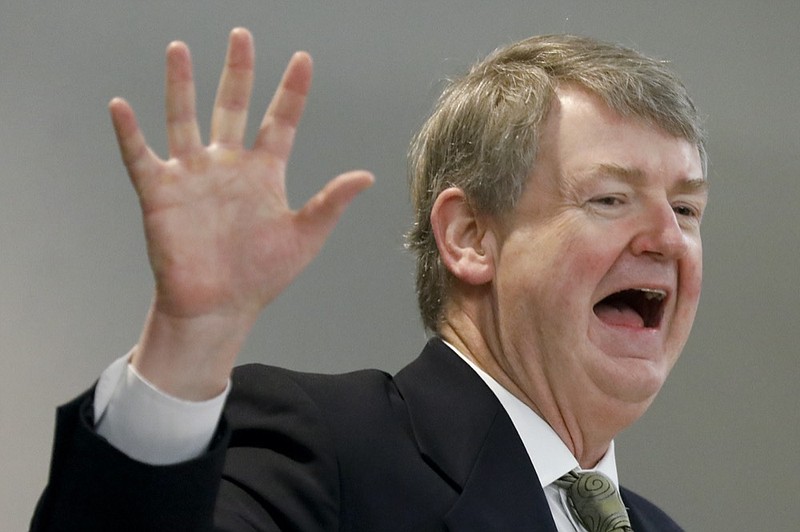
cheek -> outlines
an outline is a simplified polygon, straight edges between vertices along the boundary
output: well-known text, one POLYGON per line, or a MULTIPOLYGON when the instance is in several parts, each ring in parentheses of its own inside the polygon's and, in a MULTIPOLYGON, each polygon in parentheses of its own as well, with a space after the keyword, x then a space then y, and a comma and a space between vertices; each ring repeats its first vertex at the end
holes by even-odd
POLYGON ((593 231, 586 227, 580 228, 571 227, 557 233, 552 240, 557 243, 553 246, 552 265, 552 270, 555 282, 561 286, 565 292, 573 292, 583 290, 593 293, 600 282, 608 273, 618 259, 624 246, 616 246, 613 238, 609 238, 609 232, 593 231))
POLYGON ((585 311, 587 305, 598 284, 612 267, 619 254, 607 241, 607 234, 596 234, 579 224, 566 221, 559 224, 552 224, 543 230, 520 231, 510 236, 503 248, 498 276, 498 285, 505 300, 515 312, 533 313, 533 317, 540 317, 544 314, 572 314, 585 311))
POLYGON ((681 263, 679 273, 680 299, 680 309, 681 317, 692 321, 698 305, 702 287, 702 252, 699 246, 694 252, 681 263))

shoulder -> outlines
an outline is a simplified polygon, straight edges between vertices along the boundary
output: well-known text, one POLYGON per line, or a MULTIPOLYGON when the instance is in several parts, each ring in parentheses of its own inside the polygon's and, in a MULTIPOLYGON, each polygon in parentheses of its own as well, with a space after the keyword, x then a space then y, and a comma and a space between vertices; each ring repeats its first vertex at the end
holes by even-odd
POLYGON ((231 378, 232 386, 226 413, 234 428, 245 418, 252 422, 253 417, 297 415, 304 417, 336 418, 338 414, 356 411, 365 414, 371 409, 380 409, 381 404, 386 406, 396 392, 392 377, 387 373, 377 370, 364 370, 334 375, 300 372, 259 364, 250 364, 235 368, 231 378))
POLYGON ((262 396, 289 396, 295 400, 300 396, 333 399, 340 396, 346 398, 361 394, 378 393, 392 384, 392 377, 383 371, 371 369, 339 374, 325 374, 301 372, 262 364, 249 364, 235 368, 231 378, 231 397, 250 396, 256 398, 262 396))
MULTIPOLYGON (((225 414, 231 433, 217 508, 217 519, 233 529, 245 522, 275 523, 276 529, 317 530, 338 530, 341 508, 342 486, 350 469, 347 459, 363 450, 364 432, 375 428, 364 421, 365 413, 374 411, 392 385, 392 379, 382 372, 371 370, 341 375, 328 375, 305 373, 264 365, 246 365, 235 369, 231 378, 232 387, 225 409, 225 414), (308 502, 313 501, 314 511, 309 513, 308 502)), ((383 411, 383 420, 392 418, 383 411)))

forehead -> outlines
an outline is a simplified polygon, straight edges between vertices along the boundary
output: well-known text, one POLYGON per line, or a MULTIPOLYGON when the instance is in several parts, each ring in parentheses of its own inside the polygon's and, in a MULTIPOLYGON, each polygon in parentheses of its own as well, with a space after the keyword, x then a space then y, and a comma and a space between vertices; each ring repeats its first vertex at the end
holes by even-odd
POLYGON ((685 139, 674 136, 648 123, 641 118, 622 116, 610 108, 598 97, 582 88, 562 87, 556 90, 556 96, 542 132, 536 166, 560 176, 565 179, 599 175, 625 179, 632 182, 643 183, 655 177, 667 177, 672 180, 704 183, 703 167, 698 147, 685 139))

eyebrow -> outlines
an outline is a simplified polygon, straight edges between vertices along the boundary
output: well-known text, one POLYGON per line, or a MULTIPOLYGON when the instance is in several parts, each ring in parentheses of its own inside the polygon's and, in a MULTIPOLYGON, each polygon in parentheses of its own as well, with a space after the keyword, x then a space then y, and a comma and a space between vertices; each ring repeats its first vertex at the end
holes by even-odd
MULTIPOLYGON (((608 177, 618 179, 628 183, 634 186, 639 185, 644 185, 646 181, 646 175, 641 169, 625 167, 615 164, 601 163, 590 169, 586 174, 587 177, 608 177)), ((708 181, 704 178, 695 178, 682 179, 675 187, 677 193, 692 194, 707 194, 710 186, 708 181)))

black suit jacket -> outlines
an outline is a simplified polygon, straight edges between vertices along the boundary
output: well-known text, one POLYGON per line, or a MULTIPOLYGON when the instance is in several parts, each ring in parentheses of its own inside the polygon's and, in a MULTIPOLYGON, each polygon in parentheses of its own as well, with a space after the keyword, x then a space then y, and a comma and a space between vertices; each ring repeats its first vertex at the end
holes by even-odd
MULTIPOLYGON (((440 341, 434 338, 418 358, 394 377, 371 369, 338 376, 305 374, 259 365, 244 366, 234 371, 232 390, 223 419, 208 453, 191 462, 161 467, 139 464, 117 451, 92 431, 92 391, 60 409, 49 483, 33 519, 32 530, 115 531, 224 530, 381 531, 556 531, 543 491, 523 445, 504 409, 478 376, 440 341)), ((646 500, 623 488, 622 494, 636 532, 682 530, 668 516, 646 500)))

